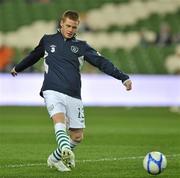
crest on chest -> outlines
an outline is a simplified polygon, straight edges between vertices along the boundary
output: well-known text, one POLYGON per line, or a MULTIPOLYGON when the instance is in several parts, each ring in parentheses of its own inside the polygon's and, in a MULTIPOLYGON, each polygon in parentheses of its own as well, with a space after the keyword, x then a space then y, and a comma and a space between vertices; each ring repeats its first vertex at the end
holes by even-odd
POLYGON ((76 46, 72 45, 71 47, 71 51, 74 53, 77 53, 79 50, 80 49, 76 46))

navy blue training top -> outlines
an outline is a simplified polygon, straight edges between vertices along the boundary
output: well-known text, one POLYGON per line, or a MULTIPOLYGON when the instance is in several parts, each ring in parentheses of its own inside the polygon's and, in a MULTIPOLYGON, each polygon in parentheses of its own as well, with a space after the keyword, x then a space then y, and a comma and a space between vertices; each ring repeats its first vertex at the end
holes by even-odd
POLYGON ((102 56, 94 49, 90 46, 84 41, 79 40, 74 37, 70 39, 65 39, 60 31, 56 33, 51 35, 44 35, 35 49, 19 63, 15 67, 16 72, 20 72, 34 64, 38 61, 44 56, 44 62, 45 68, 44 79, 40 94, 42 97, 42 91, 48 90, 52 90, 60 92, 68 95, 73 97, 81 99, 81 81, 80 70, 84 61, 86 61, 94 66, 98 68, 103 72, 113 77, 122 81, 123 82, 129 78, 129 76, 116 68, 109 60, 102 56))

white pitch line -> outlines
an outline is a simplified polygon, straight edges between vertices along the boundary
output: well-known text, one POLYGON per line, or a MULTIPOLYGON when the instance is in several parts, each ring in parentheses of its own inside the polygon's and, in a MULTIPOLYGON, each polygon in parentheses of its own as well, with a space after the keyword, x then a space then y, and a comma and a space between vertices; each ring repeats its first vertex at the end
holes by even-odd
MULTIPOLYGON (((82 163, 91 162, 97 162, 112 161, 130 160, 142 159, 145 157, 143 156, 136 156, 138 157, 132 156, 134 157, 127 157, 111 158, 105 158, 99 159, 89 160, 91 159, 83 160, 77 160, 76 162, 82 163)), ((29 167, 44 166, 48 164, 44 163, 28 163, 26 164, 14 164, 4 165, 0 165, 0 169, 7 168, 14 168, 29 167)), ((180 155, 180 154, 175 154, 171 155, 166 155, 166 158, 167 156, 170 160, 171 159, 175 157, 179 157, 180 155)))
POLYGON ((44 163, 28 163, 26 164, 16 164, 2 165, 1 164, 0 169, 5 168, 14 168, 27 167, 41 166, 47 165, 44 163))

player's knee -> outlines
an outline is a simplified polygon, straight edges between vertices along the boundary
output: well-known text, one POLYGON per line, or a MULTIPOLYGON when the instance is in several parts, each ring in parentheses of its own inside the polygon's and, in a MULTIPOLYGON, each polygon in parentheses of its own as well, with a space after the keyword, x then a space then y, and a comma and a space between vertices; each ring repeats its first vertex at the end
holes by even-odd
POLYGON ((76 142, 81 142, 83 139, 83 134, 80 135, 80 136, 76 138, 76 142))
POLYGON ((72 140, 79 143, 83 140, 83 133, 75 133, 77 134, 72 134, 71 137, 72 140))

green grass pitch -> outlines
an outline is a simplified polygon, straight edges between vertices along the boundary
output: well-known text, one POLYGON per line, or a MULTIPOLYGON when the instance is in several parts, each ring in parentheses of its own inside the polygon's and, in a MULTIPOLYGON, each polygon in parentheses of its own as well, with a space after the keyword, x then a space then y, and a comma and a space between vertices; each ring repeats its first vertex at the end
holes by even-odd
POLYGON ((168 108, 126 108, 114 107, 110 108, 104 107, 89 107, 85 108, 86 118, 85 138, 75 151, 76 157, 76 168, 70 172, 63 173, 47 167, 46 160, 51 151, 56 148, 53 125, 47 114, 46 108, 42 107, 0 107, 0 178, 57 178, 61 177, 66 178, 143 178, 155 177, 150 175, 143 169, 142 164, 143 158, 147 152, 157 150, 167 155, 168 165, 165 171, 156 177, 161 178, 180 178, 180 114, 170 113, 168 108))

